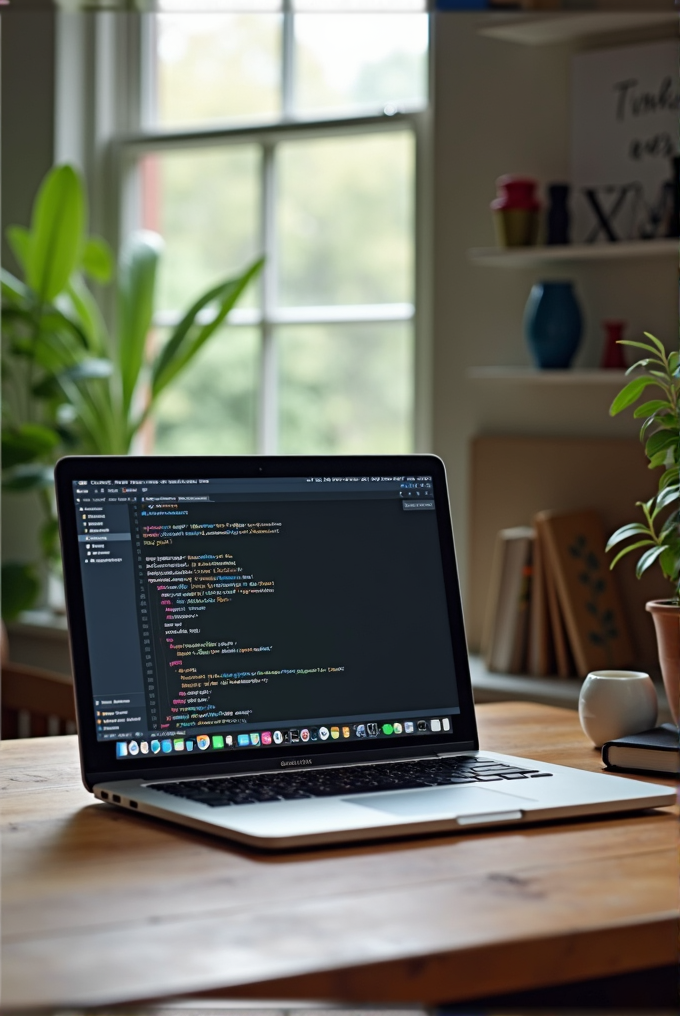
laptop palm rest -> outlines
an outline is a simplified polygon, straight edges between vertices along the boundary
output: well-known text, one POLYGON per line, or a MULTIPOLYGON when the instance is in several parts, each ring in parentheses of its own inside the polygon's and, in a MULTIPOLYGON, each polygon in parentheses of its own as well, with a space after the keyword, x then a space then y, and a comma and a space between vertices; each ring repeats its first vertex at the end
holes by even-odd
POLYGON ((537 800, 529 795, 524 796, 475 787, 449 787, 418 790, 392 791, 385 793, 344 798, 345 802, 386 813, 399 818, 432 819, 471 815, 505 815, 515 818, 521 817, 519 810, 521 803, 537 800))

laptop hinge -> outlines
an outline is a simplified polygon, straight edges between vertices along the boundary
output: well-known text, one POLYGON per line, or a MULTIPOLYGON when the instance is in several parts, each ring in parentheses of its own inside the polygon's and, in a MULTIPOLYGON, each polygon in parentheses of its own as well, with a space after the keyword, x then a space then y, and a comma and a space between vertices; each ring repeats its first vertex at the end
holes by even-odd
POLYGON ((444 758, 462 756, 466 756, 479 750, 477 749, 466 749, 456 752, 443 752, 437 753, 437 758, 444 758))

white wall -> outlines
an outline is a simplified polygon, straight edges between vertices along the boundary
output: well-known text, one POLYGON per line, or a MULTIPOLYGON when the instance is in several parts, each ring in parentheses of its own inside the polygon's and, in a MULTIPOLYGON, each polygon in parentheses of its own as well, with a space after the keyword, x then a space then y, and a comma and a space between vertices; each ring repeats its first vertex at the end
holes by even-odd
POLYGON ((522 313, 531 285, 540 276, 574 278, 586 320, 585 338, 575 364, 596 367, 602 342, 601 320, 611 316, 629 321, 628 338, 650 330, 674 344, 677 334, 677 270, 672 260, 567 267, 545 271, 481 268, 468 263, 466 249, 495 244, 489 203, 495 195, 495 179, 503 173, 526 173, 545 183, 569 180, 569 46, 529 47, 486 38, 477 33, 490 14, 439 14, 435 16, 434 221, 433 449, 444 458, 448 471, 454 524, 463 590, 467 585, 468 451, 470 438, 476 434, 512 434, 620 436, 638 433, 630 414, 611 420, 608 409, 615 387, 535 386, 469 380, 465 370, 476 365, 529 365, 522 330, 522 313))

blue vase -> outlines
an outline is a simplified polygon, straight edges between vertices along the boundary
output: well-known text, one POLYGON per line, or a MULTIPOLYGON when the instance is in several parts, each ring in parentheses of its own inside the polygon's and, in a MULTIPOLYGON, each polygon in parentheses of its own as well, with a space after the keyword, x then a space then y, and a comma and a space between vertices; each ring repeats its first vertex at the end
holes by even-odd
POLYGON ((524 321, 525 334, 533 362, 538 367, 544 369, 563 369, 569 367, 581 341, 583 330, 583 318, 571 281, 544 281, 533 285, 525 310, 524 321))

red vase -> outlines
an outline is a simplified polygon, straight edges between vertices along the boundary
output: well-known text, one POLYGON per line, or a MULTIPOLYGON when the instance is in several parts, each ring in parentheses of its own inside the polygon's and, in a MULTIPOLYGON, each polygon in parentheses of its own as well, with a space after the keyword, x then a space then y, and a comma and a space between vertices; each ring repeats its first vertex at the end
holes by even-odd
POLYGON ((625 370, 627 366, 624 357, 623 346, 617 343, 623 338, 626 322, 620 321, 603 321, 602 323, 605 330, 605 342, 601 360, 600 367, 604 369, 612 369, 625 370))
POLYGON ((507 175, 497 179, 498 197, 490 204, 495 218, 498 243, 500 247, 531 246, 537 242, 538 233, 540 204, 536 196, 537 182, 530 178, 507 175))

